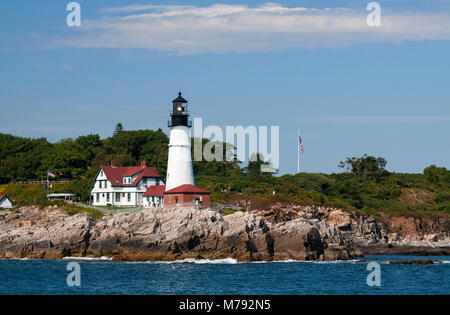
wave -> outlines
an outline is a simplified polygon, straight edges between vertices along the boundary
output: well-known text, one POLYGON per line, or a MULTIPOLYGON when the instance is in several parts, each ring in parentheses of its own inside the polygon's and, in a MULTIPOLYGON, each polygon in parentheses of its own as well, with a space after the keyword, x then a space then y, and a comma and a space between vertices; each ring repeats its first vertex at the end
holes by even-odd
POLYGON ((249 263, 253 264, 266 263, 294 263, 323 264, 330 264, 349 263, 357 263, 361 261, 357 259, 348 260, 344 260, 324 261, 304 260, 301 260, 287 259, 287 260, 267 261, 262 261, 242 262, 243 263, 249 263))
POLYGON ((134 262, 129 262, 132 263, 144 263, 163 264, 236 264, 238 263, 236 259, 231 258, 219 259, 202 259, 186 258, 181 260, 167 261, 156 261, 134 262))
POLYGON ((113 258, 103 256, 101 257, 72 257, 68 256, 70 257, 63 257, 62 260, 77 260, 94 261, 98 260, 107 261, 112 261, 113 258))
POLYGON ((261 261, 243 262, 239 262, 235 259, 231 258, 219 259, 204 259, 184 258, 186 259, 171 261, 147 261, 125 262, 126 263, 139 263, 162 264, 256 264, 279 263, 310 263, 325 264, 348 263, 357 263, 359 260, 353 260, 321 261, 312 261, 296 260, 290 259, 278 261, 261 261))
POLYGON ((177 260, 170 262, 166 262, 169 263, 185 263, 204 264, 236 264, 238 263, 236 259, 231 258, 219 259, 199 259, 188 258, 181 260, 177 260))
POLYGON ((186 258, 181 260, 167 261, 121 261, 121 263, 134 264, 236 264, 238 263, 236 259, 231 258, 219 259, 202 259, 186 258))

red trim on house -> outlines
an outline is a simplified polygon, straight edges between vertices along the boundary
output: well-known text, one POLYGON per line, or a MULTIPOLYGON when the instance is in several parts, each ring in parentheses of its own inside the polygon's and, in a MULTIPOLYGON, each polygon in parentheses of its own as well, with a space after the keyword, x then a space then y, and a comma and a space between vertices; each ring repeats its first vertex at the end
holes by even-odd
POLYGON ((143 195, 144 196, 155 196, 160 197, 164 196, 165 186, 166 185, 153 185, 155 186, 150 186, 147 190, 143 195))
POLYGON ((5 194, 1 194, 0 197, 0 201, 1 201, 7 196, 5 194))

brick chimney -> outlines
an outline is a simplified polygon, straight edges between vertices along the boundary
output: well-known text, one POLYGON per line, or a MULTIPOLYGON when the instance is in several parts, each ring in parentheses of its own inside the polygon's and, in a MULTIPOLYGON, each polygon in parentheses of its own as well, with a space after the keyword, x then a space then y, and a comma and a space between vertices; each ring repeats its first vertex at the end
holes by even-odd
POLYGON ((144 169, 147 165, 145 160, 141 162, 141 165, 144 169))

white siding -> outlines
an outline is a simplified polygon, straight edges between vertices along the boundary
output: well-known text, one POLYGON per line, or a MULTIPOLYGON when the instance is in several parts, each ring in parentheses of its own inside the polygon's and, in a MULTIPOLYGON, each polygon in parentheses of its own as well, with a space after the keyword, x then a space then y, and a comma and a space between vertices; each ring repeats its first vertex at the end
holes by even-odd
POLYGON ((164 205, 163 197, 149 196, 144 196, 143 202, 143 206, 146 208, 160 207, 161 209, 164 205))
POLYGON ((11 201, 6 197, 1 201, 0 202, 0 208, 12 208, 12 206, 13 206, 11 201))
MULTIPOLYGON (((160 185, 165 184, 161 181, 154 178, 144 178, 135 186, 117 186, 113 187, 104 173, 100 172, 96 178, 91 191, 92 204, 98 206, 105 206, 109 204, 113 206, 138 206, 142 205, 145 206, 145 198, 142 197, 143 194, 150 186, 158 184, 160 185), (117 199, 116 194, 120 194, 117 199)), ((134 181, 137 175, 132 177, 132 181, 134 181)))
POLYGON ((166 190, 169 190, 184 184, 189 184, 194 185, 194 178, 191 157, 191 147, 190 128, 183 126, 178 126, 170 128, 170 135, 168 159, 167 174, 166 181, 167 179, 166 190))

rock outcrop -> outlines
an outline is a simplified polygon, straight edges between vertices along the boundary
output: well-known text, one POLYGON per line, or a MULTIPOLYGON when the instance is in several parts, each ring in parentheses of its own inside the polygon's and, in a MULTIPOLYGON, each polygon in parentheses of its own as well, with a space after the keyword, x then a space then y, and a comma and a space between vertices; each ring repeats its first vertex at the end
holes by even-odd
POLYGON ((323 260, 346 259, 356 255, 351 245, 346 244, 344 239, 324 222, 299 218, 295 220, 273 223, 256 214, 240 211, 230 215, 223 216, 218 212, 210 210, 196 210, 191 208, 147 210, 136 213, 123 213, 107 216, 96 223, 85 214, 70 216, 60 209, 52 207, 40 210, 36 207, 29 208, 25 207, 15 212, 4 211, 0 212, 0 258, 61 258, 66 256, 109 257, 119 260, 169 260, 189 258, 207 258, 211 259, 234 258, 240 261, 265 261, 295 259, 300 260, 323 260))
POLYGON ((36 258, 55 259, 69 256, 88 257, 99 257, 106 256, 118 260, 172 260, 188 258, 211 259, 233 258, 239 261, 311 260, 345 260, 365 254, 390 253, 420 253, 429 249, 432 254, 450 254, 450 243, 447 234, 430 229, 434 234, 434 238, 422 235, 417 244, 402 245, 406 240, 398 234, 392 239, 393 232, 385 229, 372 217, 330 208, 293 206, 289 207, 280 206, 262 211, 239 211, 230 215, 224 215, 212 210, 196 210, 192 208, 166 209, 154 209, 133 213, 121 213, 113 215, 105 215, 102 220, 94 221, 85 214, 69 215, 58 207, 54 206, 43 209, 35 207, 24 207, 12 212, 8 210, 0 211, 0 258, 36 258))
POLYGON ((252 210, 258 215, 271 222, 278 222, 294 220, 301 218, 309 220, 318 220, 321 234, 328 246, 328 258, 333 255, 333 249, 338 248, 335 259, 345 259, 345 252, 340 250, 342 245, 351 247, 356 255, 369 254, 402 254, 425 255, 450 255, 450 220, 446 218, 421 218, 402 216, 383 217, 381 221, 377 221, 373 216, 360 214, 355 212, 347 212, 339 209, 317 206, 308 206, 288 205, 279 203, 266 210, 252 210))

